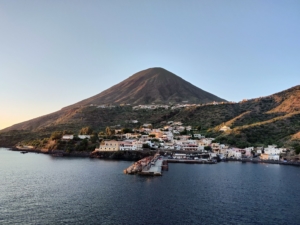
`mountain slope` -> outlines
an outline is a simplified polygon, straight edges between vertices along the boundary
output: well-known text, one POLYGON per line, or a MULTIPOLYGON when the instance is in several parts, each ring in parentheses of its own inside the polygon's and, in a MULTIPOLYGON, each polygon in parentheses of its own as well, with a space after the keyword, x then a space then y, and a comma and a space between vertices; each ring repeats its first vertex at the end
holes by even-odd
POLYGON ((151 68, 138 72, 127 79, 100 93, 94 96, 67 107, 67 108, 74 107, 83 106, 91 104, 121 104, 121 103, 134 105, 145 104, 153 104, 151 103, 159 104, 180 103, 183 101, 187 101, 190 103, 206 103, 215 101, 218 102, 226 102, 226 101, 195 86, 184 80, 178 76, 162 68, 151 68))
POLYGON ((1 131, 16 130, 32 130, 41 129, 48 127, 55 126, 59 124, 70 123, 67 121, 77 122, 82 120, 76 117, 80 114, 76 114, 80 108, 93 104, 99 105, 102 104, 111 104, 118 105, 122 103, 135 105, 140 104, 150 104, 154 103, 159 104, 170 103, 180 103, 183 101, 187 101, 190 103, 204 103, 216 101, 217 102, 225 102, 227 101, 200 89, 172 73, 162 68, 151 68, 139 72, 131 76, 127 79, 100 93, 92 97, 66 107, 56 112, 14 125, 1 131), (76 121, 71 119, 76 118, 76 121))
MULTIPOLYGON (((216 137, 218 142, 230 144, 241 147, 251 145, 284 144, 299 141, 300 123, 300 86, 296 86, 289 89, 266 97, 253 99, 234 104, 235 103, 225 103, 217 105, 205 105, 173 110, 165 110, 161 109, 153 110, 133 110, 131 106, 119 106, 111 108, 98 108, 89 104, 99 104, 97 96, 65 108, 59 111, 28 121, 14 125, 1 131, 0 138, 0 146, 4 143, 15 143, 19 140, 30 137, 31 138, 30 134, 42 137, 49 136, 54 130, 70 130, 77 134, 82 127, 89 126, 97 132, 102 131, 108 126, 117 128, 128 127, 138 127, 144 123, 151 123, 156 127, 160 127, 168 121, 181 121, 185 125, 191 125, 198 128, 201 133, 209 137, 216 137), (231 130, 227 132, 219 132, 220 128, 225 125, 230 126, 231 130), (140 122, 137 124, 132 124, 127 122, 134 119, 140 122)), ((129 78, 127 82, 116 85, 122 93, 122 88, 133 88, 134 83, 141 83, 140 88, 135 89, 135 92, 139 93, 143 91, 149 83, 160 83, 157 81, 162 80, 162 83, 175 85, 181 78, 176 77, 168 72, 164 77, 161 74, 144 77, 148 70, 145 71, 141 74, 136 74, 129 78), (173 81, 168 83, 168 78, 173 81)), ((100 94, 100 99, 109 98, 109 89, 100 94)), ((161 99, 165 99, 163 93, 161 99)), ((136 97, 134 101, 140 101, 136 97)))

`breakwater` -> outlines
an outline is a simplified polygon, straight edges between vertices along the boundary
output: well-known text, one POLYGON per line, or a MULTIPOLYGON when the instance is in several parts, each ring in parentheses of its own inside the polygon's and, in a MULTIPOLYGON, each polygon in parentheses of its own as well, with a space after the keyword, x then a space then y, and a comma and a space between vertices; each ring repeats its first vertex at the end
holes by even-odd
POLYGON ((162 171, 163 161, 161 156, 159 156, 161 155, 157 153, 153 156, 146 157, 136 162, 123 171, 126 174, 131 174, 148 175, 153 176, 162 175, 162 171))
POLYGON ((136 162, 123 171, 126 174, 135 174, 147 176, 161 176, 162 174, 162 170, 168 170, 168 163, 175 163, 196 164, 216 164, 217 162, 213 160, 206 160, 208 161, 200 160, 196 160, 176 159, 171 159, 165 158, 158 153, 151 157, 147 157, 140 160, 136 162))

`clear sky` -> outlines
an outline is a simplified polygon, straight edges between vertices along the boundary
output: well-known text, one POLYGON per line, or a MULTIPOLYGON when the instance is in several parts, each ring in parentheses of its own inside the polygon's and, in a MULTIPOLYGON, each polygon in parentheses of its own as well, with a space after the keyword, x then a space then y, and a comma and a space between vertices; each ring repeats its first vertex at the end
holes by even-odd
POLYGON ((300 84, 300 0, 150 0, 94 0, 50 0, 46 1, 34 0, 0 0, 0 129, 14 124, 56 111, 66 106, 97 94, 137 72, 152 67, 162 67, 174 73, 198 87, 227 100, 235 101, 269 95, 300 84))

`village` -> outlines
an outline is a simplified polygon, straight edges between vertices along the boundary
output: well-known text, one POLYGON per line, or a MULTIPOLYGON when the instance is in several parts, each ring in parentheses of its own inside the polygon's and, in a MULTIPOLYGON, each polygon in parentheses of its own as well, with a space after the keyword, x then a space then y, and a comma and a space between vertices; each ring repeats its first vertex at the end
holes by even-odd
MULTIPOLYGON (((103 104, 101 105, 91 104, 88 106, 93 107, 104 109, 106 108, 108 109, 117 107, 115 106, 125 107, 123 106, 132 107, 133 110, 139 110, 144 109, 149 110, 160 109, 164 109, 166 110, 171 109, 171 110, 183 108, 196 107, 201 107, 211 105, 216 105, 223 104, 221 105, 228 104, 235 104, 237 103, 232 101, 226 102, 217 102, 215 101, 207 103, 199 104, 192 104, 187 101, 182 101, 182 103, 178 104, 153 104, 131 106, 131 104, 121 104, 117 105, 109 104, 103 104)), ((247 101, 247 99, 245 99, 241 101, 238 103, 247 101)))
MULTIPOLYGON (((152 124, 144 124, 138 129, 129 130, 133 132, 124 133, 121 129, 114 130, 114 136, 117 140, 109 139, 103 139, 98 147, 94 149, 94 153, 101 152, 126 151, 156 150, 173 152, 172 157, 175 159, 188 159, 201 160, 200 154, 205 154, 210 159, 217 159, 221 160, 230 159, 248 159, 273 160, 277 161, 281 159, 286 160, 283 156, 290 152, 285 148, 279 148, 275 145, 270 145, 267 147, 255 147, 239 148, 220 143, 216 143, 214 138, 206 137, 200 134, 190 126, 184 126, 182 122, 176 121, 168 121, 164 127, 156 129, 152 128, 152 124)), ((62 140, 67 141, 73 139, 75 135, 63 135, 62 140)), ((83 139, 90 139, 91 135, 78 135, 78 138, 83 139)), ((227 131, 231 127, 223 126, 219 131, 227 131)))

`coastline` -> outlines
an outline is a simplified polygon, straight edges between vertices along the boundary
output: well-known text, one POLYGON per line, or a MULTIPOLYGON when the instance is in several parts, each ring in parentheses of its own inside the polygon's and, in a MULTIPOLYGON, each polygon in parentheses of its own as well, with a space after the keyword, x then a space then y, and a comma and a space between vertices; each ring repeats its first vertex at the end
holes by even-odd
POLYGON ((77 152, 67 153, 62 150, 54 150, 40 149, 36 149, 22 148, 10 147, 9 150, 13 151, 33 153, 42 154, 46 154, 54 156, 67 157, 82 157, 87 158, 85 157, 90 157, 90 152, 77 152))
MULTIPOLYGON (((51 155, 55 157, 76 157, 89 158, 108 159, 117 160, 136 161, 153 154, 149 151, 126 151, 104 152, 73 152, 69 153, 65 152, 62 150, 57 150, 35 149, 22 148, 10 147, 4 147, 2 148, 7 148, 8 150, 21 152, 42 154, 46 154, 51 155)), ((289 162, 270 160, 245 159, 225 159, 220 162, 232 162, 251 163, 274 164, 285 165, 296 166, 300 167, 300 162, 289 162)))
POLYGON ((248 163, 252 163, 257 164, 255 163, 268 164, 274 164, 285 165, 300 166, 300 162, 288 162, 272 160, 259 160, 243 159, 225 159, 227 160, 223 160, 223 162, 235 162, 248 163))
POLYGON ((136 161, 145 157, 146 156, 154 155, 154 152, 148 151, 115 151, 107 152, 109 151, 101 152, 96 152, 80 151, 82 152, 74 151, 69 153, 62 150, 58 150, 36 149, 24 148, 10 147, 4 147, 11 151, 25 152, 28 153, 45 154, 50 155, 54 157, 74 157, 91 158, 95 158, 109 160, 121 160, 132 161, 136 161))

